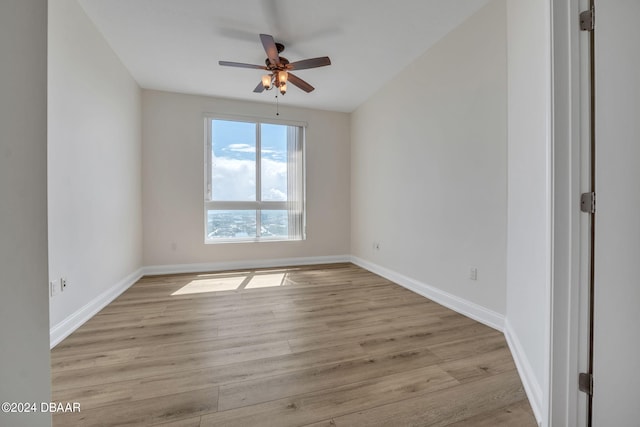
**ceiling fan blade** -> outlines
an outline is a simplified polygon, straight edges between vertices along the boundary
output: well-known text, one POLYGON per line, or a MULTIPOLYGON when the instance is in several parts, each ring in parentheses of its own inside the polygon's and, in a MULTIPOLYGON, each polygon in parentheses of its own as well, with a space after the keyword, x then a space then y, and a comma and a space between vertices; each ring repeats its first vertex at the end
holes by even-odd
POLYGON ((299 88, 308 93, 313 91, 314 87, 310 85, 310 84, 291 73, 288 73, 288 81, 299 88))
POLYGON ((252 92, 258 93, 262 93, 264 91, 264 87, 262 83, 261 81, 252 92))
POLYGON ((287 68, 293 70, 298 70, 314 68, 326 66, 331 65, 330 57, 322 57, 314 58, 298 61, 288 64, 287 68))
POLYGON ((255 69, 267 70, 267 67, 259 65, 250 64, 234 62, 226 61, 219 61, 219 65, 224 66, 255 69))
POLYGON ((271 64, 274 65, 279 65, 280 61, 275 41, 271 35, 264 34, 260 34, 260 38, 262 42, 263 46, 271 64))

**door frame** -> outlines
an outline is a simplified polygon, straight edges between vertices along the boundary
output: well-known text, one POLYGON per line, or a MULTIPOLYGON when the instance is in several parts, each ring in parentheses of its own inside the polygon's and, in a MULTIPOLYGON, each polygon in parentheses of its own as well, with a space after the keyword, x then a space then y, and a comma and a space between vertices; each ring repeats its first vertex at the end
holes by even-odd
POLYGON ((587 364, 588 286, 589 262, 589 215, 580 212, 579 194, 589 191, 589 108, 589 67, 588 34, 579 30, 579 12, 588 8, 588 0, 551 0, 551 34, 552 92, 551 97, 552 143, 552 168, 551 172, 552 192, 552 238, 550 364, 549 368, 548 419, 546 424, 553 426, 582 426, 587 424, 587 397, 578 390, 578 373, 586 371, 587 364))

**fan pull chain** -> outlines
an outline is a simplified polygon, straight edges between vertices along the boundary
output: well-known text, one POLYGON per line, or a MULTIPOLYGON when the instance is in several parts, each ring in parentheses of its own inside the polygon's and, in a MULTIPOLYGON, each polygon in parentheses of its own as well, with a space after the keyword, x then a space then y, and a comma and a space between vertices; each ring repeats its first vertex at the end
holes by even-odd
POLYGON ((278 97, 279 96, 275 95, 276 103, 276 116, 279 116, 279 106, 278 97))

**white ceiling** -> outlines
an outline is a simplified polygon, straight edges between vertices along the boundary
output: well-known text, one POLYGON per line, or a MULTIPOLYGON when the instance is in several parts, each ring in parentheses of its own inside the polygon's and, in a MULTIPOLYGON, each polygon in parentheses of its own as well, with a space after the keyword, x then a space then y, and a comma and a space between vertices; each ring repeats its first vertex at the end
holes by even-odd
POLYGON ((347 112, 352 111, 436 42, 489 1, 487 0, 157 0, 78 0, 88 15, 142 88, 266 102, 274 102, 275 91, 252 93, 263 72, 259 70, 224 67, 217 65, 222 60, 263 65, 266 57, 258 35, 264 33, 273 35, 276 41, 285 44, 285 51, 280 54, 292 61, 321 56, 330 56, 332 66, 298 71, 296 75, 312 84, 317 90, 308 94, 291 85, 286 95, 279 99, 283 104, 347 112))

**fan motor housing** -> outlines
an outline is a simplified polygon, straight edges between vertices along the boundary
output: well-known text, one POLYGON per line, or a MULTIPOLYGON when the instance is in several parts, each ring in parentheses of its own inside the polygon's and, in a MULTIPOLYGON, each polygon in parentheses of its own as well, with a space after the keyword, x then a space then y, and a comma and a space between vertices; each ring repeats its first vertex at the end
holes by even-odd
MULTIPOLYGON (((281 67, 273 66, 271 63, 269 59, 270 58, 266 58, 265 63, 268 69, 277 69, 281 67)), ((285 66, 289 64, 289 60, 287 58, 279 56, 279 59, 282 66, 285 66)))

